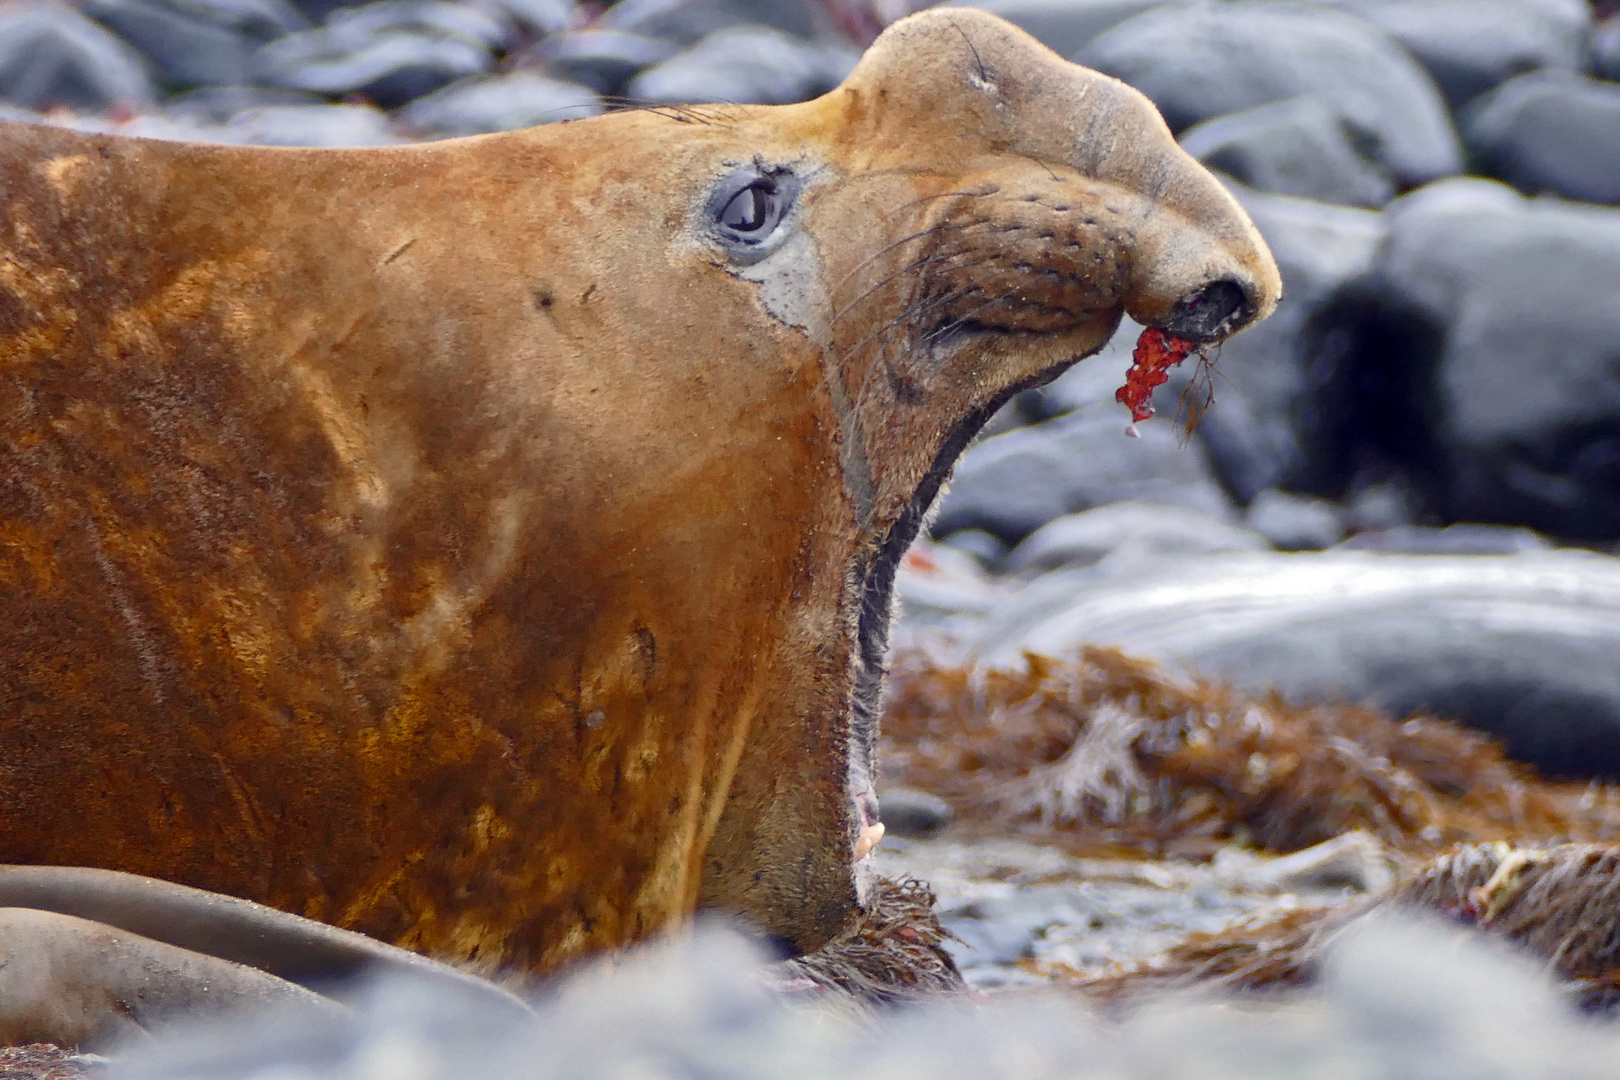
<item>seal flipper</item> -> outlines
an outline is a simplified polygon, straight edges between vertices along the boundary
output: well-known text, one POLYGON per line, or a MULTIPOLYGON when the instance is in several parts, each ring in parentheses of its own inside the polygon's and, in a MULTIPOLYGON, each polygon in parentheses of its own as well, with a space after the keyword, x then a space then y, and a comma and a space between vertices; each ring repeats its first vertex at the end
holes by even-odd
POLYGON ((77 867, 0 866, 0 1005, 0 1040, 49 1041, 64 1045, 98 1044, 134 1025, 144 1028, 174 1015, 207 1016, 211 1011, 281 1005, 326 1011, 354 1001, 370 978, 384 974, 408 978, 478 1002, 483 1011, 515 1017, 531 1015, 528 1007, 514 995, 482 979, 371 938, 244 900, 128 873, 77 867), (142 1005, 125 1015, 114 1007, 136 989, 142 1005))

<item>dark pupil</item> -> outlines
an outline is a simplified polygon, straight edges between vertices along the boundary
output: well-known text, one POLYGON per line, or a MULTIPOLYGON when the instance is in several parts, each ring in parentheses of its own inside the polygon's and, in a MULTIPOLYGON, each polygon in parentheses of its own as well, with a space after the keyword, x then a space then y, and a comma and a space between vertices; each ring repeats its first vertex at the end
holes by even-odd
POLYGON ((739 192, 728 202, 721 215, 721 222, 726 226, 741 232, 753 232, 761 228, 765 223, 768 206, 768 194, 762 186, 754 185, 739 192))

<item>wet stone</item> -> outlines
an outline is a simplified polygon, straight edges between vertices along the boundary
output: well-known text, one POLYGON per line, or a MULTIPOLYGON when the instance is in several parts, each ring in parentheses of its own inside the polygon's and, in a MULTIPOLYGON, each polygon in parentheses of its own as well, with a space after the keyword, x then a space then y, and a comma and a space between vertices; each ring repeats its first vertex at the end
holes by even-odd
POLYGON ((115 34, 63 4, 45 3, 0 8, 0 99, 34 111, 60 106, 97 111, 121 104, 142 104, 152 101, 156 94, 141 56, 115 34))
POLYGON ((682 45, 689 45, 717 31, 744 24, 762 24, 801 38, 810 38, 821 28, 821 13, 812 0, 619 0, 604 13, 596 25, 605 30, 617 30, 650 37, 664 38, 682 45))
POLYGON ((1155 101, 1172 129, 1179 132, 1200 121, 1271 102, 1312 95, 1377 139, 1376 159, 1403 187, 1462 171, 1460 147, 1445 104, 1429 75, 1399 43, 1368 21, 1318 5, 1275 0, 1230 3, 1196 0, 1157 8, 1115 26, 1091 42, 1073 59, 1130 83, 1155 101))
POLYGON ((410 131, 437 136, 463 136, 497 132, 596 115, 603 110, 598 96, 588 88, 551 79, 529 71, 502 76, 476 76, 451 85, 415 101, 398 112, 397 119, 410 131))
POLYGON ((487 45, 475 39, 443 30, 397 30, 377 32, 325 28, 292 35, 267 45, 256 54, 255 65, 261 79, 272 85, 338 97, 356 93, 386 108, 398 107, 458 79, 488 70, 494 62, 487 45))
POLYGON ((853 50, 804 42, 774 28, 762 26, 739 26, 717 31, 685 51, 639 74, 625 89, 633 100, 676 104, 717 102, 760 104, 787 104, 812 98, 835 88, 853 67, 858 57, 853 50))
POLYGON ((1375 137, 1315 97, 1303 96, 1232 113, 1199 123, 1182 133, 1181 146, 1201 162, 1261 191, 1313 199, 1329 203, 1378 208, 1394 198, 1396 188, 1389 174, 1375 159, 1375 137))
POLYGON ((954 816, 950 804, 943 799, 927 792, 909 788, 885 788, 880 795, 880 811, 881 821, 889 832, 900 837, 923 837, 939 832, 950 824, 954 816))
POLYGON ((680 50, 668 41, 622 31, 592 28, 551 35, 522 54, 518 61, 521 66, 535 65, 561 79, 585 85, 602 94, 618 94, 629 80, 644 69, 668 59, 680 50))
POLYGON ((1583 77, 1572 73, 1546 71, 1525 75, 1499 86, 1470 110, 1463 126, 1467 144, 1485 171, 1529 193, 1546 192, 1585 202, 1620 204, 1620 83, 1583 77))
POLYGON ((1460 107, 1475 96, 1525 71, 1549 69, 1578 72, 1585 59, 1591 12, 1586 0, 1315 0, 1371 21, 1403 44, 1429 71, 1453 107, 1460 107))

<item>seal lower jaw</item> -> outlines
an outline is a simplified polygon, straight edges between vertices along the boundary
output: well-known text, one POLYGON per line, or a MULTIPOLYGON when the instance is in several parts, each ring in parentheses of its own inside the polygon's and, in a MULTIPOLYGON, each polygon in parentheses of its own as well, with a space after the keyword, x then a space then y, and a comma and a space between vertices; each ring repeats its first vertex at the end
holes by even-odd
POLYGON ((874 788, 876 748, 889 643, 895 609, 894 590, 898 569, 908 549, 928 522, 956 462, 994 413, 1019 392, 1046 384, 1105 344, 1113 329, 1081 352, 1054 347, 1067 335, 1016 329, 959 325, 930 335, 929 344, 943 364, 953 361, 969 348, 994 344, 1051 355, 1051 361, 989 395, 945 433, 931 463, 900 512, 877 543, 863 549, 846 575, 847 587, 857 596, 852 700, 850 705, 849 786, 856 840, 855 858, 857 862, 877 844, 871 829, 881 830, 874 788))

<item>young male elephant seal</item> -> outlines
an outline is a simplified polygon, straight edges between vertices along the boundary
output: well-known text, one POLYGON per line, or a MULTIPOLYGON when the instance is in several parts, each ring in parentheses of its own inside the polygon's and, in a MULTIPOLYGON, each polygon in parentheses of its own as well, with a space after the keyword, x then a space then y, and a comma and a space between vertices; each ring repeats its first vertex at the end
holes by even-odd
POLYGON ((0 752, 0 861, 119 869, 252 899, 476 967, 539 970, 647 935, 707 904, 741 912, 800 950, 818 947, 857 913, 856 847, 876 822, 870 759, 894 570, 962 446, 1000 402, 1102 346, 1122 316, 1211 342, 1268 313, 1280 289, 1270 254, 1234 200, 1176 145, 1148 101, 1122 84, 1070 64, 995 17, 952 8, 898 22, 835 93, 799 106, 634 112, 490 137, 377 151, 275 150, 138 141, 9 124, 0 133, 0 752))

